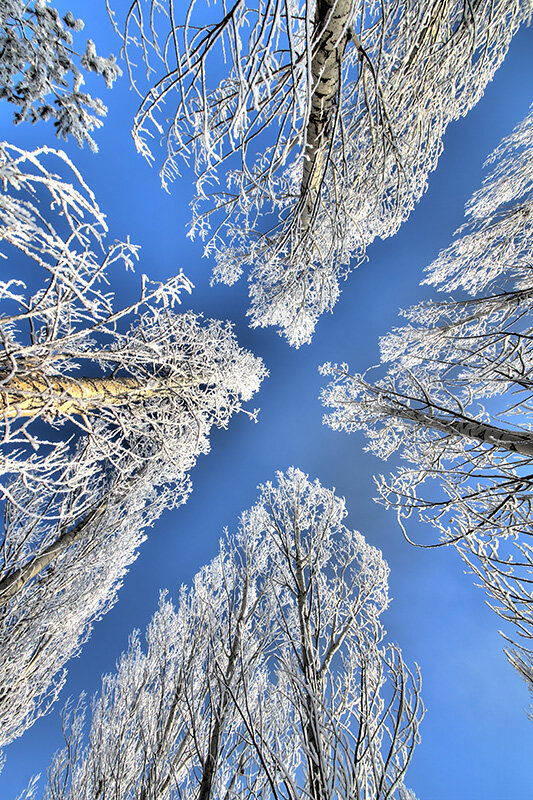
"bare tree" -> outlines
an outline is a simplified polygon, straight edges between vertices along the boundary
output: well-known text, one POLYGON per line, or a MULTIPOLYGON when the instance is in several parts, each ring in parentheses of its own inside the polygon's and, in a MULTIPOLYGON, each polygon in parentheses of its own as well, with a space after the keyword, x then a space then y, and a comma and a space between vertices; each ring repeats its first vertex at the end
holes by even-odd
MULTIPOLYGON (((94 476, 87 489, 93 492, 97 506, 76 518, 77 496, 64 497, 58 513, 70 512, 70 522, 42 522, 42 515, 57 498, 40 497, 25 490, 21 481, 14 486, 16 503, 6 502, 1 577, 3 591, 0 612, 0 742, 2 746, 17 738, 51 707, 58 697, 66 676, 65 663, 77 653, 90 634, 93 623, 113 606, 129 565, 137 556, 139 547, 146 537, 146 530, 172 502, 184 502, 189 490, 186 476, 163 489, 151 486, 148 480, 133 474, 105 482, 103 475, 99 484, 94 476)), ((90 447, 85 446, 80 458, 71 458, 72 473, 79 467, 83 472, 85 458, 90 456, 90 447)))
POLYGON ((278 474, 278 486, 264 485, 258 504, 242 515, 238 534, 223 540, 218 557, 198 574, 191 589, 182 589, 177 610, 164 598, 148 629, 146 653, 135 634, 114 675, 104 678, 101 694, 94 699, 87 745, 83 733, 83 708, 78 708, 65 726, 67 748, 56 756, 49 772, 46 800, 138 797, 148 800, 194 796, 199 798, 300 797, 408 798, 402 781, 417 735, 421 711, 418 675, 413 676, 404 665, 398 649, 381 647, 383 630, 378 617, 387 605, 387 568, 380 553, 341 523, 346 513, 343 501, 293 468, 286 475, 278 474))
POLYGON ((101 116, 105 116, 107 109, 99 98, 94 98, 81 90, 84 80, 82 69, 104 77, 106 86, 110 88, 121 72, 113 55, 108 58, 98 56, 93 42, 88 39, 84 55, 77 55, 73 45, 73 33, 83 29, 84 23, 68 12, 61 18, 59 12, 48 4, 48 0, 36 0, 32 3, 21 0, 0 0, 0 97, 18 107, 14 120, 16 124, 26 120, 33 122, 53 118, 57 135, 66 138, 71 134, 81 147, 86 141, 93 151, 98 147, 89 133, 102 125, 101 116))
POLYGON ((335 408, 325 420, 331 427, 348 431, 363 430, 369 439, 368 448, 383 459, 399 450, 409 466, 400 467, 390 479, 378 478, 378 490, 385 505, 396 508, 403 530, 409 516, 433 523, 444 543, 454 543, 490 596, 493 609, 504 619, 514 623, 521 646, 529 647, 533 633, 531 493, 533 486, 533 434, 529 420, 532 396, 532 333, 531 320, 533 285, 531 272, 533 195, 532 114, 502 143, 489 160, 494 168, 468 205, 469 222, 459 231, 462 235, 429 266, 429 281, 444 291, 467 291, 463 298, 421 304, 404 312, 410 323, 382 339, 382 361, 389 364, 384 376, 371 382, 366 375, 350 375, 347 365, 325 365, 324 372, 335 377, 323 395, 324 403, 335 408))
POLYGON ((146 633, 146 651, 142 650, 138 635, 134 634, 113 675, 104 677, 100 694, 93 700, 91 725, 87 745, 83 736, 83 703, 65 726, 68 748, 56 756, 50 770, 45 797, 107 800, 116 797, 135 797, 151 800, 184 796, 242 798, 269 788, 239 709, 241 704, 262 724, 263 743, 290 765, 291 755, 280 719, 285 707, 273 704, 269 696, 270 681, 264 660, 272 644, 268 582, 268 550, 261 533, 244 537, 242 530, 236 536, 222 541, 219 555, 196 575, 191 588, 181 588, 177 610, 164 595, 146 633))
POLYGON ((110 266, 121 261, 130 267, 137 250, 130 242, 105 245, 105 223, 90 191, 65 155, 44 148, 30 153, 6 146, 2 147, 4 191, 0 199, 0 222, 9 260, 18 250, 45 279, 32 294, 18 278, 2 282, 0 291, 7 313, 0 320, 2 342, 0 400, 5 509, 5 524, 0 552, 0 657, 4 669, 0 694, 1 744, 20 734, 57 696, 64 664, 89 635, 92 622, 112 605, 128 565, 135 558, 145 530, 164 509, 182 504, 190 492, 189 472, 199 454, 208 452, 211 427, 225 427, 230 419, 257 390, 266 372, 261 361, 239 347, 229 324, 202 319, 191 312, 176 314, 171 308, 190 284, 181 274, 163 284, 152 284, 143 277, 140 297, 132 305, 117 309, 108 288, 110 266), (48 170, 47 159, 58 158, 78 182, 78 188, 48 170), (47 211, 46 192, 57 218, 47 211))
POLYGON ((152 138, 162 136, 167 153, 160 173, 165 189, 178 173, 181 158, 191 159, 198 178, 191 233, 208 239, 205 251, 217 257, 214 280, 232 284, 248 268, 249 272, 252 326, 276 325, 295 347, 309 341, 320 313, 331 310, 339 295, 339 283, 375 238, 394 235, 425 190, 429 173, 436 167, 447 123, 467 113, 476 104, 503 58, 517 28, 530 14, 530 4, 524 0, 479 0, 466 4, 452 0, 434 0, 428 3, 390 1, 364 3, 353 0, 263 0, 251 5, 242 0, 189 4, 188 10, 162 0, 133 0, 123 23, 114 21, 123 38, 129 77, 142 98, 132 129, 138 151, 153 161, 152 138), (135 68, 135 57, 143 59, 149 79, 146 89, 135 68))
MULTIPOLYGON (((388 605, 388 568, 380 552, 366 543, 362 535, 345 527, 345 501, 295 468, 277 475, 277 485, 262 485, 259 502, 243 520, 243 528, 251 535, 257 530, 263 531, 272 552, 271 571, 275 644, 269 663, 276 676, 275 703, 288 703, 290 732, 300 767, 276 786, 276 796, 294 800, 301 797, 317 800, 328 798, 399 798, 406 770, 416 743, 422 708, 419 696, 419 674, 407 668, 397 647, 382 645, 384 630, 379 618, 388 605)), ((253 714, 244 715, 256 742, 262 739, 253 714)), ((261 745, 263 763, 281 767, 276 756, 261 745)))

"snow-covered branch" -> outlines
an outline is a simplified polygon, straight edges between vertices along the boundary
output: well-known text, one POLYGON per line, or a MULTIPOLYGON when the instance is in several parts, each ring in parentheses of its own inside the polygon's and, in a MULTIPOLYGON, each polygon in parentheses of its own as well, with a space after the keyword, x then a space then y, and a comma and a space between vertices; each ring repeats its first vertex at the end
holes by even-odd
POLYGON ((257 504, 242 514, 238 532, 222 539, 219 555, 195 577, 192 587, 181 589, 177 609, 164 595, 147 631, 145 649, 135 633, 114 674, 104 677, 101 693, 94 698, 88 739, 83 734, 83 709, 78 707, 66 722, 67 748, 56 756, 49 772, 46 800, 83 800, 133 796, 162 800, 181 796, 246 798, 260 796, 291 800, 299 798, 409 798, 402 780, 418 737, 418 725, 423 712, 419 696, 419 674, 405 666, 398 648, 382 646, 383 629, 378 618, 387 605, 387 568, 380 553, 343 525, 345 502, 298 470, 291 469, 263 487, 257 504))
POLYGON ((137 150, 152 162, 158 157, 151 141, 161 139, 167 152, 160 174, 165 189, 179 172, 181 160, 191 161, 198 179, 190 234, 207 240, 205 252, 216 257, 214 280, 232 284, 245 270, 249 272, 251 306, 249 312, 252 326, 276 326, 295 347, 310 340, 320 314, 333 309, 340 292, 340 281, 365 258, 366 248, 375 239, 394 235, 424 193, 430 172, 436 167, 448 123, 466 114, 478 101, 506 53, 512 37, 531 12, 528 0, 480 0, 466 5, 456 0, 361 2, 345 0, 261 0, 252 6, 242 0, 190 3, 188 9, 162 0, 133 0, 123 22, 113 18, 122 36, 131 80, 142 99, 132 127, 137 150), (148 73, 145 83, 133 63, 139 55, 148 73))
POLYGON ((463 297, 423 303, 404 312, 409 325, 394 330, 381 341, 382 368, 378 378, 350 374, 349 366, 325 364, 322 370, 334 378, 323 394, 323 402, 333 409, 324 420, 334 429, 365 432, 369 449, 384 460, 397 450, 407 463, 388 478, 376 478, 381 501, 395 509, 406 536, 409 517, 431 523, 440 535, 440 543, 454 543, 488 594, 495 612, 515 626, 518 647, 529 647, 533 633, 532 622, 531 497, 533 486, 533 430, 530 419, 533 405, 532 316, 533 304, 531 216, 533 197, 533 152, 530 115, 498 148, 488 161, 492 168, 482 188, 467 205, 468 221, 458 232, 458 239, 428 267, 429 281, 443 291, 463 292, 463 297))
POLYGON ((3 191, 0 197, 0 222, 7 267, 17 274, 14 257, 26 259, 34 269, 36 288, 29 290, 19 278, 9 278, 0 284, 4 314, 0 319, 0 406, 2 495, 5 501, 5 525, 0 547, 0 654, 9 688, 0 693, 1 745, 17 736, 54 702, 61 683, 63 666, 88 636, 93 622, 112 605, 129 564, 134 560, 147 529, 165 508, 180 506, 190 493, 189 473, 199 455, 208 452, 211 428, 226 426, 258 389, 266 371, 261 360, 239 347, 229 323, 204 319, 190 311, 178 314, 175 309, 183 291, 190 291, 192 285, 181 273, 161 284, 142 279, 138 300, 121 308, 109 288, 110 272, 121 263, 131 270, 138 251, 130 242, 107 245, 105 219, 88 187, 65 154, 44 148, 29 153, 4 144, 0 150, 3 191), (50 171, 51 159, 68 178, 50 171))
POLYGON ((121 72, 112 53, 107 59, 97 55, 94 43, 88 39, 84 54, 76 53, 73 34, 84 28, 83 20, 75 18, 70 11, 63 16, 45 0, 35 0, 31 3, 24 0, 0 0, 0 96, 18 108, 14 120, 16 124, 29 119, 32 123, 53 118, 57 136, 66 139, 72 135, 81 147, 86 141, 92 150, 98 150, 90 131, 103 125, 101 118, 108 110, 100 99, 82 91, 84 80, 83 71, 96 73, 104 79, 107 88, 111 87, 121 72))

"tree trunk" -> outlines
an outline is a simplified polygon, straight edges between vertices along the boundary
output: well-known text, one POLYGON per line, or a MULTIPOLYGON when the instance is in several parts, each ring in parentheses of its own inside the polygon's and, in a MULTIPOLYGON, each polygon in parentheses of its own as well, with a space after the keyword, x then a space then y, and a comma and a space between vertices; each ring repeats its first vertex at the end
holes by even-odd
MULTIPOLYGON (((75 415, 106 406, 118 406, 133 400, 150 397, 200 382, 173 378, 165 383, 143 385, 137 378, 84 378, 76 379, 60 376, 49 377, 39 373, 34 373, 23 377, 15 376, 0 388, 0 417, 33 416, 44 412, 59 415, 75 415)), ((0 579, 0 609, 31 580, 54 561, 68 547, 83 538, 87 527, 105 512, 109 500, 105 498, 70 528, 63 529, 53 543, 26 564, 0 579)), ((113 494, 113 502, 122 502, 131 488, 127 484, 113 494)), ((145 467, 140 467, 135 474, 139 477, 145 467)))
POLYGON ((533 458, 533 434, 526 432, 517 432, 504 429, 466 417, 462 418, 455 416, 448 418, 431 414, 407 407, 401 408, 391 406, 391 415, 418 423, 423 427, 436 430, 449 435, 456 435, 477 440, 481 443, 493 446, 500 450, 517 453, 528 458, 533 458))
POLYGON ((251 610, 248 605, 248 578, 246 578, 243 587, 243 593, 235 626, 235 630, 223 680, 226 685, 222 687, 220 696, 218 700, 208 747, 208 753, 203 765, 201 780, 197 800, 210 800, 215 776, 215 771, 218 766, 220 754, 220 743, 224 726, 227 721, 226 716, 227 710, 231 700, 231 693, 229 689, 233 680, 237 666, 238 655, 241 647, 244 619, 249 616, 251 610))
POLYGON ((6 605, 11 598, 44 569, 48 566, 68 547, 84 537, 87 526, 104 513, 107 504, 105 499, 71 528, 62 531, 56 540, 44 549, 42 553, 23 566, 15 570, 0 580, 0 608, 6 605))
POLYGON ((442 12, 446 10, 446 4, 443 0, 439 0, 433 7, 428 9, 428 16, 427 20, 421 29, 417 39, 408 57, 407 57, 403 71, 406 74, 416 61, 419 53, 425 45, 427 39, 434 41, 442 22, 442 12))
POLYGON ((483 443, 495 446, 499 449, 517 453, 529 458, 533 458, 533 435, 526 432, 516 432, 503 429, 473 420, 466 420, 456 419, 446 423, 446 427, 452 431, 462 436, 475 439, 483 443))
POLYGON ((30 417, 44 412, 56 416, 69 416, 85 413, 93 409, 104 406, 118 406, 132 399, 153 396, 156 392, 153 386, 143 386, 138 379, 129 377, 111 378, 75 378, 63 376, 48 376, 38 372, 20 376, 16 375, 0 387, 0 415, 9 418, 24 416, 30 417))
MULTIPOLYGON (((436 314, 456 312, 466 308, 473 308, 473 313, 463 317, 458 317, 454 320, 425 330, 424 334, 430 335, 437 334, 445 334, 471 322, 477 322, 498 311, 503 311, 505 315, 504 321, 525 302, 533 299, 533 287, 525 289, 503 292, 499 294, 459 301, 438 301, 430 305, 436 314)), ((500 338, 506 336, 518 336, 512 331, 508 333, 504 330, 496 330, 491 336, 500 338)))
POLYGON ((317 654, 316 649, 313 645, 313 637, 310 624, 310 611, 307 605, 307 599, 311 590, 304 571, 305 555, 302 548, 299 525, 295 521, 294 528, 294 536, 295 554, 293 567, 297 592, 297 599, 300 639, 299 644, 299 657, 301 661, 302 680, 301 684, 302 704, 302 733, 305 746, 305 756, 307 763, 310 800, 327 800, 329 795, 327 776, 324 771, 323 748, 321 737, 321 720, 316 709, 317 698, 322 698, 323 688, 318 666, 316 662, 317 654))
POLYGON ((303 234, 307 231, 325 171, 327 150, 330 144, 336 107, 341 81, 341 67, 345 49, 349 38, 348 22, 353 0, 317 0, 312 43, 313 50, 311 66, 312 85, 311 107, 305 135, 303 174, 300 191, 300 199, 302 206, 300 223, 303 234))

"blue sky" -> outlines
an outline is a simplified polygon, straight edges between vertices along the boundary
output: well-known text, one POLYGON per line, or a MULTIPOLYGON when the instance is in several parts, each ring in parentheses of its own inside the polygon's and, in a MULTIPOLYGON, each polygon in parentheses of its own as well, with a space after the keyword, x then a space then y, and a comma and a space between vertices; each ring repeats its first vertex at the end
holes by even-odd
MULTIPOLYGON (((396 237, 370 246, 369 261, 350 276, 333 314, 321 318, 312 345, 293 351, 273 330, 252 331, 246 326, 247 289, 244 281, 231 288, 209 286, 211 264, 202 257, 202 244, 185 238, 193 176, 185 168, 169 196, 160 189, 158 175, 135 153, 129 130, 137 100, 123 77, 111 92, 92 82, 90 88, 110 107, 103 129, 95 134, 100 150, 96 155, 69 142, 65 148, 90 185, 108 219, 111 239, 129 236, 142 247, 137 277, 143 272, 154 278, 167 278, 181 267, 196 286, 191 297, 183 304, 210 317, 233 320, 239 342, 263 358, 271 373, 252 405, 262 407, 257 425, 242 415, 212 437, 212 453, 201 458, 192 474, 194 490, 186 506, 165 516, 150 534, 120 593, 118 603, 96 627, 80 657, 71 662, 63 698, 97 690, 102 673, 111 671, 133 628, 144 628, 156 608, 159 589, 167 587, 175 597, 179 584, 189 582, 196 570, 214 556, 223 527, 235 527, 239 513, 255 501, 258 483, 274 478, 275 471, 295 465, 346 497, 349 525, 361 531, 371 543, 381 548, 391 568, 391 606, 386 619, 389 640, 398 642, 407 661, 421 665, 426 716, 407 782, 421 800, 505 800, 528 794, 533 731, 526 715, 528 692, 503 655, 498 619, 485 606, 482 595, 452 550, 418 550, 405 543, 393 515, 374 504, 372 474, 393 469, 363 451, 363 437, 334 432, 320 424, 323 412, 318 397, 323 381, 316 368, 325 361, 347 361, 356 372, 378 361, 378 338, 397 322, 397 310, 431 294, 418 286, 422 269, 450 242, 453 232, 462 223, 464 203, 481 182, 483 160, 525 114, 532 99, 533 28, 523 29, 514 39, 509 54, 478 106, 464 119, 450 125, 438 169, 430 178, 429 191, 396 237)), ((0 799, 14 798, 33 774, 45 771, 54 750, 61 746, 59 707, 6 749, 7 762, 0 779, 0 799)), ((101 3, 56 4, 85 18, 85 35, 94 39, 101 55, 120 50, 101 3)), ((12 108, 1 107, 2 138, 23 147, 57 143, 48 124, 11 126, 12 108)), ((132 291, 130 273, 114 285, 119 298, 132 291)), ((7 277, 16 276, 16 265, 1 263, 7 277)), ((419 540, 431 534, 421 529, 419 540)))

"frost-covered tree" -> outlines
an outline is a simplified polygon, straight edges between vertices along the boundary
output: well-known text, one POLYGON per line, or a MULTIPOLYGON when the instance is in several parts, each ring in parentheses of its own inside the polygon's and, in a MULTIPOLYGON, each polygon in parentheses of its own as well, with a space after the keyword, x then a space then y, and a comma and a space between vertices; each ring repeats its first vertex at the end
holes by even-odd
MULTIPOLYGON (((530 418, 532 405, 533 195, 533 113, 503 141, 487 162, 493 166, 482 187, 468 203, 468 220, 456 241, 429 266, 426 281, 447 292, 463 293, 461 297, 420 304, 404 313, 409 323, 386 336, 381 343, 383 375, 371 381, 366 375, 351 375, 347 366, 325 365, 324 372, 335 377, 323 395, 324 402, 335 409, 325 418, 330 427, 347 431, 362 430, 369 439, 368 449, 385 459, 397 450, 409 465, 400 467, 390 479, 378 478, 379 495, 387 506, 396 508, 403 529, 411 516, 432 523, 445 543, 454 543, 488 593, 495 612, 516 626, 519 646, 529 647, 533 632, 533 549, 532 545, 533 433, 530 418)), ((521 656, 512 653, 511 660, 518 665, 521 656)))
POLYGON ((112 54, 108 59, 98 56, 93 42, 88 39, 84 55, 76 54, 73 42, 73 33, 82 30, 84 23, 68 11, 62 18, 56 9, 48 5, 48 0, 35 0, 31 3, 24 0, 0 0, 0 97, 17 106, 14 121, 18 123, 27 120, 35 122, 52 118, 58 136, 66 138, 71 134, 81 147, 86 141, 93 150, 98 149, 90 133, 103 124, 100 118, 108 112, 102 101, 81 90, 84 82, 83 70, 101 75, 109 89, 121 72, 112 54))
POLYGON ((63 665, 87 637, 92 622, 112 605, 128 564, 135 558, 144 530, 164 509, 184 503, 190 490, 188 474, 199 454, 208 452, 211 427, 223 427, 259 387, 266 370, 260 360, 238 346, 229 324, 173 311, 181 291, 191 286, 181 274, 161 285, 143 278, 140 297, 129 306, 118 308, 108 287, 110 267, 118 261, 130 266, 138 250, 128 242, 107 246, 105 221, 88 187, 64 154, 44 149, 28 152, 4 145, 1 150, 3 190, 0 200, 0 226, 8 266, 17 255, 18 273, 31 266, 28 282, 37 276, 35 292, 28 289, 19 277, 0 283, 5 314, 0 318, 0 416, 5 523, 0 556, 0 659, 3 665, 0 701, 1 745, 20 734, 57 695, 63 665), (77 187, 49 169, 52 158, 69 172, 77 187))
POLYGON ((345 502, 295 469, 279 475, 277 485, 264 485, 257 505, 242 514, 237 534, 223 539, 218 557, 197 575, 191 589, 182 589, 177 609, 164 597, 149 627, 144 651, 136 634, 113 674, 104 678, 101 693, 94 699, 88 739, 84 734, 84 709, 78 708, 66 724, 67 748, 56 756, 48 775, 45 800, 79 800, 139 797, 148 800, 183 797, 282 798, 408 798, 402 781, 417 736, 420 714, 419 679, 408 671, 397 648, 382 646, 383 629, 378 618, 387 605, 387 567, 380 553, 343 525, 345 502))
MULTIPOLYGON (((93 625, 115 602, 124 577, 146 535, 146 530, 158 517, 163 509, 184 500, 189 490, 186 475, 164 487, 152 487, 146 477, 132 472, 129 476, 99 481, 95 477, 80 489, 79 498, 75 492, 58 500, 58 494, 39 496, 25 491, 21 480, 13 487, 14 501, 6 503, 4 521, 0 606, 0 746, 4 746, 20 735, 51 707, 58 697, 66 676, 65 663, 76 654, 89 636, 93 625), (55 502, 61 522, 42 521, 43 512, 48 513, 55 502), (95 505, 76 516, 79 505, 84 509, 91 496, 95 505)), ((87 473, 87 460, 91 455, 91 447, 86 445, 78 458, 70 458, 72 475, 79 466, 81 473, 87 473)))
MULTIPOLYGON (((262 485, 259 503, 241 520, 245 532, 263 531, 271 551, 270 578, 272 582, 275 645, 268 663, 275 676, 275 703, 288 705, 288 724, 298 768, 276 786, 276 796, 294 800, 304 797, 313 800, 352 797, 358 800, 401 797, 405 772, 418 738, 418 727, 422 711, 419 694, 419 675, 408 670, 397 647, 383 645, 384 630, 379 618, 388 605, 388 569, 380 551, 367 544, 362 535, 343 524, 346 514, 345 501, 295 468, 284 474, 277 474, 277 485, 262 485)), ((261 745, 262 763, 282 768, 276 753, 261 745)), ((243 712, 255 741, 261 741, 261 733, 252 713, 243 712)))
POLYGON ((138 249, 128 241, 107 245, 105 220, 89 188, 64 154, 44 148, 29 152, 5 145, 0 149, 3 191, 0 197, 0 229, 7 263, 18 257, 16 274, 31 267, 28 282, 38 273, 34 291, 16 277, 0 283, 4 314, 0 319, 0 403, 3 449, 2 472, 23 475, 25 486, 44 484, 49 477, 54 487, 65 486, 65 477, 59 474, 66 445, 52 441, 51 431, 76 428, 89 436, 100 457, 120 471, 122 462, 134 460, 140 470, 164 459, 165 469, 188 468, 198 453, 206 451, 211 426, 226 427, 229 417, 256 392, 265 372, 261 361, 239 347, 228 323, 203 320, 190 312, 176 314, 173 309, 182 291, 191 285, 182 274, 164 283, 152 283, 143 275, 140 297, 129 305, 118 309, 108 286, 110 268, 120 262, 131 269, 138 249), (77 187, 49 169, 50 160, 68 170, 77 187))
POLYGON ((91 725, 87 750, 83 746, 83 709, 75 715, 68 735, 70 748, 56 757, 50 771, 47 798, 84 798, 141 797, 150 799, 189 796, 204 798, 219 796, 243 797, 265 788, 265 780, 257 765, 257 759, 237 704, 244 703, 264 724, 262 733, 271 746, 283 749, 283 742, 274 737, 282 728, 276 721, 283 710, 269 702, 265 658, 270 640, 268 625, 268 599, 262 586, 265 581, 265 545, 258 539, 237 537, 222 544, 218 558, 198 573, 191 588, 182 588, 177 608, 164 596, 147 630, 145 652, 135 633, 114 674, 104 677, 101 693, 93 701, 91 725))
POLYGON ((319 315, 332 309, 349 268, 364 259, 366 247, 376 238, 393 235, 422 195, 442 149, 443 136, 449 122, 467 113, 478 101, 504 56, 514 33, 531 12, 529 0, 478 0, 469 4, 454 0, 363 2, 352 0, 261 0, 253 5, 241 0, 188 4, 188 10, 164 0, 133 0, 124 21, 114 23, 122 33, 130 78, 142 98, 132 129, 137 148, 149 161, 158 156, 152 148, 153 137, 161 136, 167 152, 160 174, 165 188, 178 173, 181 158, 190 159, 198 175, 191 234, 207 238, 206 253, 216 255, 214 279, 230 284, 249 269, 252 326, 277 326, 295 347, 310 340, 319 315), (133 64, 143 58, 149 78, 146 89, 133 64))

